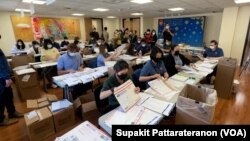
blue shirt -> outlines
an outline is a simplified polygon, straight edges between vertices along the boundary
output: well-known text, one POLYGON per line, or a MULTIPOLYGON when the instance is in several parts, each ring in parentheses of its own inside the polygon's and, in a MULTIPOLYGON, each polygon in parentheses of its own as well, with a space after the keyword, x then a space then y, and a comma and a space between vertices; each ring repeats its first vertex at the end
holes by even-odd
POLYGON ((206 49, 203 55, 205 57, 223 57, 224 55, 224 54, 222 49, 217 47, 214 51, 212 49, 208 48, 206 49))
POLYGON ((153 63, 152 60, 149 60, 143 67, 141 71, 140 77, 141 76, 150 76, 156 74, 161 74, 159 75, 164 76, 164 72, 165 73, 167 72, 164 64, 163 61, 161 61, 156 64, 153 63))
POLYGON ((63 55, 59 57, 57 67, 57 69, 63 70, 67 70, 71 69, 78 70, 79 68, 83 63, 81 56, 78 52, 76 55, 77 56, 70 56, 68 55, 70 54, 67 53, 63 54, 63 55))
POLYGON ((147 45, 143 47, 142 45, 138 46, 135 48, 137 53, 139 53, 141 51, 143 56, 145 54, 149 52, 150 52, 151 48, 147 43, 147 45))
POLYGON ((105 66, 105 59, 103 55, 101 54, 100 53, 97 57, 97 67, 105 66))
POLYGON ((0 93, 1 95, 5 88, 6 83, 5 85, 5 80, 11 79, 10 78, 11 74, 11 70, 9 66, 6 58, 2 50, 0 48, 0 93))

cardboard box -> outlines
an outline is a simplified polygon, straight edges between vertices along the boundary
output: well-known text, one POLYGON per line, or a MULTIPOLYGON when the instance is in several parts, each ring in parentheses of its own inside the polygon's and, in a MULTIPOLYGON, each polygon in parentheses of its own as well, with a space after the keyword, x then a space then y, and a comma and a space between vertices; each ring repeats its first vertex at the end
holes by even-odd
POLYGON ((41 98, 33 100, 27 100, 27 108, 34 108, 35 109, 44 107, 49 106, 50 103, 49 102, 46 97, 42 97, 44 98, 41 98))
POLYGON ((217 94, 216 90, 198 86, 195 86, 187 84, 182 91, 181 91, 176 104, 176 116, 175 123, 178 124, 211 124, 211 122, 213 118, 215 106, 217 102, 217 94))
POLYGON ((41 96, 39 85, 30 87, 26 88, 21 88, 17 87, 18 93, 24 101, 27 100, 40 98, 41 96))
POLYGON ((82 119, 84 117, 84 113, 97 109, 94 96, 93 94, 85 94, 87 95, 83 95, 74 100, 73 104, 74 108, 76 111, 79 110, 81 111, 81 115, 82 119))
POLYGON ((36 110, 33 111, 24 115, 25 122, 27 127, 28 133, 29 136, 31 141, 40 141, 44 140, 48 137, 54 134, 55 132, 53 121, 52 114, 48 108, 46 107, 44 107, 44 108, 36 110))
POLYGON ((217 69, 215 83, 215 89, 217 90, 218 96, 223 98, 227 98, 227 99, 231 97, 232 93, 232 92, 234 77, 236 70, 237 61, 236 59, 228 58, 222 58, 224 59, 220 59, 217 66, 217 69))
POLYGON ((13 56, 12 59, 12 67, 14 68, 20 66, 28 65, 28 63, 33 62, 35 61, 33 56, 29 55, 23 55, 19 56, 13 56))
POLYGON ((42 96, 45 97, 46 97, 49 102, 53 102, 58 100, 59 99, 55 96, 57 95, 51 94, 46 94, 42 96))
POLYGON ((35 70, 31 68, 27 68, 29 69, 24 69, 16 71, 14 72, 16 73, 14 73, 17 84, 19 88, 25 88, 34 86, 38 85, 38 83, 37 74, 35 70))
MULTIPOLYGON (((67 108, 56 112, 52 112, 54 123, 55 128, 56 132, 58 132, 64 129, 74 125, 75 123, 75 117, 74 108, 75 107, 71 106, 67 108)), ((50 109, 51 111, 51 107, 50 105, 50 109)))

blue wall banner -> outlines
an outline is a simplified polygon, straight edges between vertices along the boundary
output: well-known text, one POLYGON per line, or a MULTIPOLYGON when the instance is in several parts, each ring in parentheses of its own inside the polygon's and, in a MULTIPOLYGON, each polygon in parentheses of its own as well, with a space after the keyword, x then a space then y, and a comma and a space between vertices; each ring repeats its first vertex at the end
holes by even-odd
POLYGON ((204 29, 205 17, 193 17, 189 18, 182 18, 164 19, 159 19, 158 22, 158 36, 159 38, 163 38, 163 34, 162 34, 165 28, 166 23, 169 23, 170 25, 171 30, 173 30, 175 34, 174 35, 172 42, 175 44, 184 43, 188 45, 198 47, 202 47, 203 45, 203 37, 204 29))

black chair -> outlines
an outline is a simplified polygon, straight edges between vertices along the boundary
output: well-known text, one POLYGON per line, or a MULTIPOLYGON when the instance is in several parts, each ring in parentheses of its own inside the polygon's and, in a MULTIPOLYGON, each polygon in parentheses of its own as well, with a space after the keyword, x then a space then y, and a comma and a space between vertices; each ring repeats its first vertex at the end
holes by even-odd
POLYGON ((100 98, 100 94, 102 87, 102 85, 99 85, 94 91, 95 100, 97 108, 100 114, 102 115, 106 113, 110 110, 109 105, 109 103, 108 98, 101 100, 100 98))
POLYGON ((140 87, 141 90, 145 90, 147 87, 146 82, 140 82, 139 79, 141 73, 141 69, 138 69, 135 71, 134 72, 132 75, 132 80, 134 84, 136 87, 140 87))

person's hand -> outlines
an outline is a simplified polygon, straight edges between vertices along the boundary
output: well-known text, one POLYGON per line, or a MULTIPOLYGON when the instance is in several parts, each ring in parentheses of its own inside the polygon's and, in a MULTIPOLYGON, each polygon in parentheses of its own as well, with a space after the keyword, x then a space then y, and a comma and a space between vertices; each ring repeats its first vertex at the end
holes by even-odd
POLYGON ((195 67, 195 64, 194 63, 190 63, 190 67, 195 67))
POLYGON ((200 54, 196 56, 201 60, 204 61, 204 59, 203 55, 200 54))
POLYGON ((153 78, 151 79, 159 78, 162 76, 159 74, 155 74, 151 76, 153 78))
POLYGON ((175 66, 176 69, 180 69, 182 67, 179 65, 175 65, 175 66))
POLYGON ((164 75, 164 80, 166 80, 170 77, 169 76, 166 72, 164 75))
POLYGON ((140 88, 139 87, 135 87, 134 91, 136 94, 140 93, 140 88))
POLYGON ((77 72, 73 69, 68 70, 69 73, 73 73, 77 72))
POLYGON ((7 79, 9 80, 5 80, 6 84, 5 87, 7 87, 7 88, 11 86, 12 82, 13 83, 11 79, 7 79))

